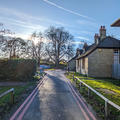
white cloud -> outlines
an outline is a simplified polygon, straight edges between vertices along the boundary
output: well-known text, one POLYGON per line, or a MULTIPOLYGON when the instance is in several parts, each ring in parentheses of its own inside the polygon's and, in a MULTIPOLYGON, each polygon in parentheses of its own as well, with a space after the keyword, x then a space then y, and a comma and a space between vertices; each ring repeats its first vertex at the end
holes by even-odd
POLYGON ((70 13, 84 18, 94 20, 94 19, 89 17, 76 12, 72 10, 67 9, 59 5, 47 0, 42 0, 45 2, 51 5, 63 10, 70 13))
POLYGON ((29 35, 34 31, 41 31, 43 32, 46 28, 47 30, 47 27, 42 25, 41 26, 42 22, 45 23, 45 22, 49 24, 54 24, 62 26, 66 26, 66 24, 61 22, 49 19, 42 17, 38 17, 34 16, 24 13, 18 11, 14 9, 0 7, 0 13, 1 17, 0 18, 0 22, 4 22, 2 23, 6 25, 4 26, 7 26, 7 28, 9 27, 12 31, 16 33, 18 37, 22 37, 24 39, 28 39, 28 35, 29 35), (19 31, 19 35, 18 33, 19 31))
POLYGON ((30 36, 28 35, 30 34, 22 34, 18 33, 14 35, 17 37, 19 37, 25 40, 28 40, 30 36))
POLYGON ((98 24, 97 23, 86 20, 77 20, 76 22, 81 25, 85 25, 94 27, 98 27, 98 24))
MULTIPOLYGON (((11 31, 15 32, 15 34, 19 34, 18 33, 22 35, 23 37, 22 36, 23 39, 27 37, 24 37, 29 34, 30 34, 34 31, 39 31, 43 32, 46 28, 45 26, 39 25, 31 22, 27 22, 20 20, 13 19, 11 18, 7 18, 1 17, 0 20, 4 21, 6 23, 7 21, 7 24, 11 27, 9 29, 11 29, 11 31), (24 33, 25 35, 25 36, 23 35, 24 33), (14 25, 14 29, 13 27, 14 25), (12 29, 11 28, 12 26, 12 29)), ((6 26, 6 24, 4 25, 6 26)), ((7 27, 8 28, 8 25, 7 27)))
POLYGON ((43 17, 34 16, 24 13, 18 11, 14 9, 0 7, 0 13, 4 15, 1 16, 5 15, 3 16, 8 15, 6 16, 12 15, 18 18, 15 19, 19 18, 17 19, 27 22, 35 21, 34 22, 36 21, 39 22, 41 21, 42 22, 46 22, 51 24, 55 23, 54 24, 65 26, 66 24, 59 21, 53 20, 43 17))
POLYGON ((85 34, 89 35, 94 34, 92 32, 88 31, 81 31, 79 32, 85 34))
POLYGON ((87 37, 79 36, 75 38, 77 38, 83 40, 89 41, 89 39, 87 37))
POLYGON ((47 28, 45 27, 44 26, 32 23, 30 23, 19 21, 13 20, 14 22, 10 24, 16 25, 20 27, 29 28, 27 29, 32 29, 32 31, 39 30, 43 31, 44 30, 47 28))
POLYGON ((75 44, 77 45, 80 44, 84 44, 84 42, 80 41, 75 41, 70 43, 75 44))

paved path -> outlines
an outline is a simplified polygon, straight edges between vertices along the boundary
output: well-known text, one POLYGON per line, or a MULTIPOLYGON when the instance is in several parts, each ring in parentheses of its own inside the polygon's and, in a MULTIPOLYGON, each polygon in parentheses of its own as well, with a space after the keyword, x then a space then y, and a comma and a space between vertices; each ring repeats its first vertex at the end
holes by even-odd
POLYGON ((27 108, 23 108, 23 110, 21 110, 25 112, 20 112, 20 113, 16 118, 16 120, 22 120, 20 119, 27 120, 96 120, 96 118, 94 116, 79 97, 75 92, 68 81, 68 79, 64 76, 64 72, 60 70, 55 70, 57 71, 47 71, 47 74, 44 79, 47 80, 43 82, 44 84, 39 90, 34 97, 34 99, 30 98, 32 99, 30 104, 28 103, 29 104, 27 108), (24 110, 25 109, 27 110, 24 110))

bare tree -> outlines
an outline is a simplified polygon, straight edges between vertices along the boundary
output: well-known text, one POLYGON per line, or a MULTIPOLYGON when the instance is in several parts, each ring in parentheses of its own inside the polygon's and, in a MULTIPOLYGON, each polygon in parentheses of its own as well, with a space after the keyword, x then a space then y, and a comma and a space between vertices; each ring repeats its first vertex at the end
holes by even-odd
POLYGON ((21 56, 25 51, 26 42, 22 39, 21 38, 17 38, 9 37, 8 39, 8 36, 5 40, 4 44, 2 48, 2 53, 3 51, 5 55, 9 56, 9 58, 17 58, 21 56))
POLYGON ((61 27, 59 28, 51 27, 45 31, 45 35, 49 42, 48 43, 46 47, 46 50, 48 55, 53 62, 54 60, 55 65, 58 66, 60 61, 61 61, 62 58, 63 60, 63 57, 72 56, 73 50, 72 41, 73 43, 73 36, 68 32, 64 30, 65 29, 61 27))
POLYGON ((40 65, 40 61, 43 54, 44 53, 43 50, 44 43, 43 42, 43 36, 41 32, 39 32, 37 36, 38 40, 37 47, 36 45, 37 49, 37 53, 38 65, 40 65))
POLYGON ((38 64, 39 65, 40 65, 40 61, 42 56, 44 52, 43 51, 44 46, 43 41, 43 36, 41 32, 37 33, 38 32, 33 32, 31 36, 31 40, 28 40, 27 43, 27 56, 37 60, 38 64))

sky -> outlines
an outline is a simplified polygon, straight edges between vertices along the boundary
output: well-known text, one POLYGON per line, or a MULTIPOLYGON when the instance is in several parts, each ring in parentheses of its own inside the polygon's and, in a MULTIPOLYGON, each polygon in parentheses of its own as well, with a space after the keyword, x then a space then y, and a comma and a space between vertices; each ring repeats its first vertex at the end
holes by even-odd
POLYGON ((110 27, 111 24, 120 17, 120 14, 117 13, 120 11, 120 0, 0 0, 0 23, 3 23, 6 29, 7 28, 11 30, 11 31, 15 32, 16 35, 25 39, 28 39, 31 33, 35 31, 39 31, 43 32, 45 30, 50 26, 63 27, 73 35, 75 40, 74 44, 77 45, 83 41, 85 41, 91 44, 94 42, 94 35, 95 33, 99 33, 99 29, 101 25, 107 26, 106 27, 107 31, 107 35, 110 35, 120 39, 120 28, 118 28, 110 27))

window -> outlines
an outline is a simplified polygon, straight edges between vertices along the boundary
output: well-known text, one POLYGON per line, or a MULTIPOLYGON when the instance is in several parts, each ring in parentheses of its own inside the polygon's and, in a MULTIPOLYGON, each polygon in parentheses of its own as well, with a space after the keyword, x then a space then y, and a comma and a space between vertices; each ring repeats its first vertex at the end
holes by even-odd
POLYGON ((120 65, 120 50, 119 49, 115 49, 114 52, 114 63, 118 63, 117 64, 119 63, 120 65))
POLYGON ((114 52, 115 53, 117 54, 119 52, 118 49, 115 49, 114 52))

